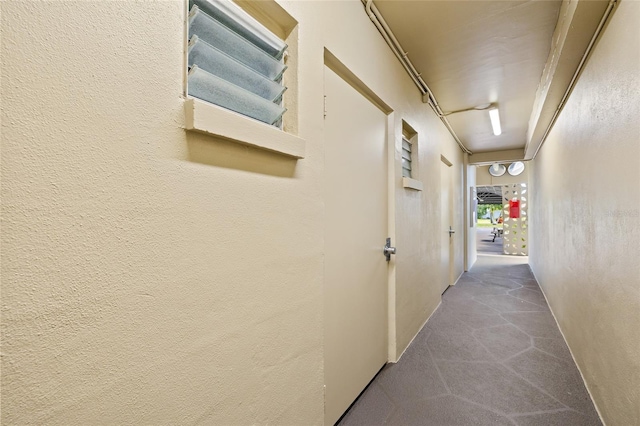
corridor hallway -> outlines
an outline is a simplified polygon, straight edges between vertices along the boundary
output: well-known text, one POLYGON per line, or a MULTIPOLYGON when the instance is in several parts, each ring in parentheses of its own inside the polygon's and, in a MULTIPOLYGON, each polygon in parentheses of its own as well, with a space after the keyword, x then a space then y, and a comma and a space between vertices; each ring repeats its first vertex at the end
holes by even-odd
POLYGON ((503 250, 503 237, 499 236, 494 239, 492 232, 493 228, 477 228, 476 235, 476 246, 478 254, 491 255, 502 255, 504 251, 503 250))
POLYGON ((386 365, 341 420, 339 426, 370 425, 555 425, 572 426, 601 425, 600 421, 569 351, 551 314, 544 297, 528 266, 526 257, 480 255, 475 266, 443 294, 442 303, 406 351, 398 363, 386 365))

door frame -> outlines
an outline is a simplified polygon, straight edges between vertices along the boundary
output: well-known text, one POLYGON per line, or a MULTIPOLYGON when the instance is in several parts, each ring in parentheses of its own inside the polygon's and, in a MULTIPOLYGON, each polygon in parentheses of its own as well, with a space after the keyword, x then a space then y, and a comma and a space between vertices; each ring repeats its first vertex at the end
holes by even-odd
MULTIPOLYGON (((386 169, 387 177, 387 235, 391 238, 392 246, 396 244, 396 229, 395 225, 396 219, 395 211, 396 183, 395 172, 401 166, 399 158, 396 165, 396 145, 401 146, 402 141, 400 132, 400 138, 396 137, 396 130, 395 115, 392 108, 360 79, 341 61, 329 50, 325 46, 324 53, 324 66, 332 71, 386 115, 386 129, 387 165, 386 169)), ((387 362, 396 362, 396 300, 395 296, 396 290, 396 269, 395 256, 391 256, 391 260, 388 262, 387 275, 387 362)), ((381 240, 380 251, 381 257, 384 244, 381 240)), ((323 138, 326 138, 324 124, 323 126, 323 138)), ((323 96, 327 91, 323 89, 323 96)), ((325 425, 327 420, 325 411, 325 425)))
MULTIPOLYGON (((442 191, 445 184, 449 187, 447 189, 448 195, 447 199, 448 205, 446 209, 449 225, 455 232, 459 232, 452 227, 455 225, 455 216, 454 212, 455 208, 454 195, 454 191, 455 185, 453 173, 453 163, 441 153, 440 158, 440 190, 442 191), (446 183, 443 182, 444 169, 447 172, 446 183)), ((454 247, 455 237, 449 233, 448 240, 449 251, 448 260, 448 270, 447 277, 441 277, 440 283, 441 287, 445 279, 448 284, 446 288, 441 288, 443 293, 450 286, 454 284, 455 266, 455 245, 454 247)), ((440 219, 441 233, 446 231, 445 221, 443 214, 446 208, 442 204, 442 195, 440 199, 441 207, 441 221, 440 219)), ((443 248, 445 237, 442 233, 440 256, 444 252, 443 248)), ((442 268, 442 257, 441 260, 441 273, 443 273, 442 268)))

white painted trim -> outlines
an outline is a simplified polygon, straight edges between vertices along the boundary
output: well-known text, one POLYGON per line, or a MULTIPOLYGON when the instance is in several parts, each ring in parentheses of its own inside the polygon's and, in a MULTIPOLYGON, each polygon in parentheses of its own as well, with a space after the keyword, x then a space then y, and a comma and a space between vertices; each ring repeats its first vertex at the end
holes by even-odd
MULTIPOLYGON (((395 118, 395 113, 391 111, 387 116, 387 181, 388 235, 391 239, 393 246, 396 246, 397 239, 396 230, 396 190, 397 182, 395 173, 396 167, 396 159, 395 155, 396 149, 395 118)), ((397 341, 396 280, 396 256, 393 255, 388 265, 387 309, 387 326, 388 330, 387 345, 387 354, 388 362, 397 362, 397 341)))
POLYGON ((443 163, 449 167, 453 166, 453 163, 449 160, 443 155, 441 154, 440 158, 443 163))
POLYGON ((407 188, 419 191, 423 191, 424 187, 422 182, 421 181, 406 177, 402 177, 402 184, 404 188, 407 188))
POLYGON ((267 150, 300 159, 305 157, 306 142, 305 140, 274 127, 209 103, 188 97, 184 102, 185 114, 185 129, 218 137, 250 146, 267 150))

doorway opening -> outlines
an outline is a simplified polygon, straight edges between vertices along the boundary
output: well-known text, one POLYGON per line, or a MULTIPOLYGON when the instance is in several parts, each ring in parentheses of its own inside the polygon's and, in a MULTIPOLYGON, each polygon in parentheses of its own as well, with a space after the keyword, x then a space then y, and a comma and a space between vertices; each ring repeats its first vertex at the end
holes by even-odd
POLYGON ((477 200, 476 217, 477 228, 476 247, 478 254, 528 256, 528 187, 526 182, 500 185, 480 186, 476 187, 477 200))
POLYGON ((476 187, 477 200, 476 219, 477 228, 476 235, 476 246, 478 254, 488 254, 499 255, 504 254, 503 241, 504 239, 503 192, 501 184, 492 186, 480 186, 476 187))
POLYGON ((325 397, 325 423, 333 426, 388 360, 388 289, 389 265, 382 249, 389 235, 388 208, 388 111, 372 101, 373 95, 364 95, 353 84, 353 77, 341 69, 337 72, 327 64, 324 70, 325 112, 325 220, 324 295, 324 363, 325 397))

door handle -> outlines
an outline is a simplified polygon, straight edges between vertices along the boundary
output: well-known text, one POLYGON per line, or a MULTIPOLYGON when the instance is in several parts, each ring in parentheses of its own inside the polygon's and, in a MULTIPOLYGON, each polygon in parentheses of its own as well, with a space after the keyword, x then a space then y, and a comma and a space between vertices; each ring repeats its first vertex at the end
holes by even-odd
POLYGON ((391 239, 387 237, 386 242, 386 243, 384 247, 383 252, 386 258, 386 261, 390 261, 391 254, 395 255, 396 253, 396 247, 391 247, 391 239))
POLYGON ((455 229, 454 231, 450 225, 449 230, 449 236, 451 236, 455 233, 455 229))

